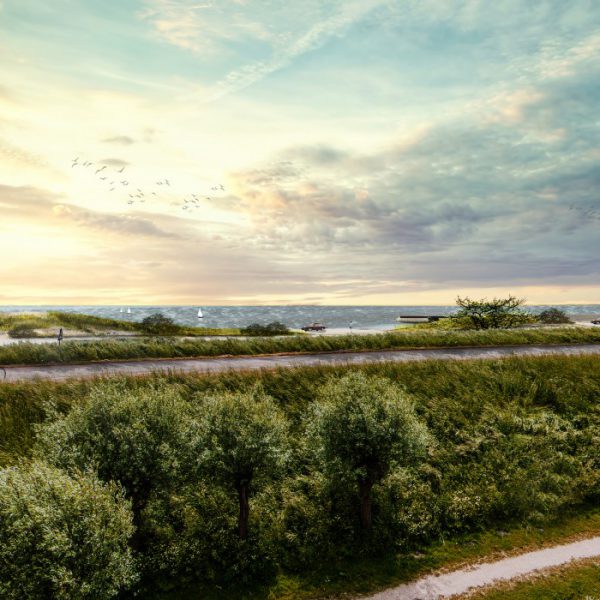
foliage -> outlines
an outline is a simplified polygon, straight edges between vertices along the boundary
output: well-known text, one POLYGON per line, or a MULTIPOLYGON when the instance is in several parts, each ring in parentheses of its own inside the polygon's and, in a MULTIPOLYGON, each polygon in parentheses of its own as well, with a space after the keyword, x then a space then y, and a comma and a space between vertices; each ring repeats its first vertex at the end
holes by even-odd
POLYGON ((266 325, 255 323, 251 324, 240 330, 241 334, 247 336, 272 336, 287 335, 291 333, 288 327, 282 323, 278 322, 273 322, 266 325))
POLYGON ((19 343, 0 347, 0 364, 30 364, 61 363, 144 358, 192 357, 231 355, 251 355, 286 352, 328 352, 340 350, 371 350, 437 347, 536 344, 600 343, 600 328, 568 328, 497 330, 450 330, 422 329, 414 327, 380 334, 360 336, 320 336, 254 337, 243 339, 188 340, 155 338, 124 340, 107 340, 88 342, 64 341, 60 348, 55 344, 19 343))
MULTIPOLYGON (((89 393, 112 395, 111 406, 120 398, 134 412, 136 402, 143 406, 127 420, 117 410, 107 410, 96 439, 102 454, 114 460, 121 471, 139 455, 143 478, 151 482, 149 494, 136 519, 138 527, 134 547, 143 566, 141 594, 148 598, 150 589, 164 595, 173 585, 199 585, 203 591, 175 597, 209 597, 219 586, 244 585, 244 593, 258 585, 274 586, 273 569, 281 574, 277 581, 321 581, 313 590, 328 586, 315 572, 336 580, 339 591, 351 581, 358 590, 361 584, 352 564, 371 561, 372 573, 383 575, 376 569, 389 569, 389 577, 416 572, 431 563, 414 557, 416 552, 459 556, 470 547, 471 536, 523 524, 535 532, 569 510, 580 510, 583 504, 597 505, 600 500, 600 413, 597 409, 600 385, 596 356, 516 358, 490 361, 428 361, 419 364, 377 363, 360 367, 340 366, 211 375, 170 373, 97 382, 79 381, 0 385, 0 461, 14 463, 31 451, 34 423, 42 421, 45 413, 58 424, 89 405, 89 393), (382 380, 399 394, 412 399, 419 422, 425 423, 435 442, 418 464, 407 469, 394 460, 372 491, 372 526, 367 535, 360 526, 358 482, 344 475, 347 469, 325 463, 312 423, 324 389, 357 372, 367 381, 382 380), (235 528, 239 515, 239 498, 223 463, 244 437, 229 435, 230 446, 207 440, 204 416, 209 399, 243 395, 258 398, 269 395, 285 422, 284 460, 254 473, 247 540, 240 540, 235 528), (156 396, 155 405, 175 394, 181 443, 176 445, 161 427, 147 425, 159 421, 147 407, 147 395, 156 396), (142 441, 164 439, 166 450, 144 457, 142 441), (171 466, 168 478, 162 468, 145 468, 157 456, 171 466), (115 447, 114 457, 103 445, 100 430, 115 447), (467 540, 450 547, 448 539, 467 540), (131 438, 134 451, 124 443, 131 438), (44 409, 50 400, 55 410, 44 409)), ((84 454, 73 450, 73 436, 61 443, 65 456, 84 454)), ((116 471, 106 471, 102 478, 125 478, 116 471)), ((95 455, 79 464, 102 465, 95 455)), ((227 425, 234 433, 239 426, 232 416, 227 425)), ((508 332, 468 332, 472 335, 504 334, 508 332)), ((377 586, 374 575, 362 585, 377 586)), ((232 592, 221 591, 222 597, 239 597, 232 592)), ((287 598, 301 598, 290 588, 287 598)), ((43 439, 51 423, 41 426, 43 439)))
POLYGON ((34 328, 34 324, 27 322, 23 322, 13 326, 12 328, 8 330, 8 336, 12 338, 20 339, 25 338, 34 338, 38 336, 34 328))
POLYGON ((128 539, 132 532, 131 513, 117 486, 113 484, 102 484, 90 474, 74 473, 70 476, 59 470, 39 463, 0 470, 0 596, 7 600, 54 598, 58 600, 108 599, 114 597, 123 589, 130 587, 135 579, 134 563, 128 545, 128 539))
POLYGON ((179 325, 176 324, 173 319, 158 312, 144 318, 140 324, 140 328, 144 333, 154 335, 173 335, 179 333, 180 329, 179 325))
POLYGON ((244 540, 248 534, 249 496, 258 488, 281 473, 287 457, 285 440, 287 429, 285 419, 271 398, 257 389, 246 393, 224 393, 203 398, 198 410, 199 426, 198 447, 201 469, 209 476, 216 477, 224 484, 235 490, 238 494, 240 510, 238 524, 238 536, 244 540))
POLYGON ((94 468, 102 481, 118 481, 132 500, 135 519, 139 522, 139 514, 146 504, 152 491, 173 488, 183 477, 182 471, 189 457, 190 414, 188 406, 181 398, 176 386, 152 386, 140 391, 129 390, 122 382, 107 382, 92 387, 85 401, 76 404, 70 412, 40 427, 36 451, 37 455, 56 465, 70 470, 94 468))
POLYGON ((547 324, 568 324, 573 322, 567 315, 563 310, 553 307, 543 311, 537 315, 538 320, 542 323, 547 324))
POLYGON ((423 457, 428 440, 426 428, 417 419, 412 405, 406 396, 399 388, 380 378, 367 378, 363 373, 353 372, 340 379, 332 380, 320 389, 314 409, 314 416, 310 425, 321 463, 340 481, 349 480, 358 487, 361 504, 360 514, 362 527, 368 529, 372 526, 371 503, 371 493, 373 486, 381 481, 393 466, 412 467, 423 457))
POLYGON ((456 302, 459 308, 459 310, 454 317, 460 321, 468 323, 469 328, 476 329, 488 329, 509 328, 531 322, 531 316, 520 308, 524 303, 526 299, 519 299, 509 294, 509 298, 500 298, 473 300, 467 297, 464 298, 458 297, 456 302))

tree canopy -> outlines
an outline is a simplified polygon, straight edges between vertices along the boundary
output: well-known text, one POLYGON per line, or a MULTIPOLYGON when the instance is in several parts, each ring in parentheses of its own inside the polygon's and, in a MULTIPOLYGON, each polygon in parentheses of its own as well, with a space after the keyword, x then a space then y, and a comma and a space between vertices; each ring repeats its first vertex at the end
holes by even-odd
POLYGON ((488 300, 485 298, 477 300, 473 300, 468 297, 463 298, 459 297, 455 300, 460 310, 454 315, 454 318, 467 324, 470 328, 477 329, 489 329, 514 327, 528 322, 532 320, 530 315, 521 309, 522 305, 525 303, 525 299, 519 299, 509 294, 508 298, 495 298, 488 300))
POLYGON ((311 427, 320 459, 332 475, 351 480, 358 486, 361 503, 361 525, 367 529, 371 527, 371 492, 373 485, 382 480, 393 464, 401 466, 412 466, 423 456, 429 439, 425 425, 418 420, 412 404, 404 392, 398 387, 381 378, 367 376, 361 372, 354 372, 340 379, 332 380, 320 390, 311 427))
POLYGON ((287 424, 283 415, 271 398, 257 389, 249 392, 227 393, 206 397, 198 407, 199 430, 198 445, 201 469, 237 491, 240 511, 238 525, 238 536, 243 539, 248 535, 249 499, 254 490, 280 473, 287 459, 287 446, 286 442, 287 424))
POLYGON ((128 502, 123 498, 120 487, 113 483, 103 484, 92 474, 75 473, 71 475, 45 464, 35 462, 31 464, 0 470, 0 597, 6 600, 44 600, 51 598, 58 600, 102 600, 115 597, 120 591, 131 586, 136 581, 134 563, 128 544, 133 531, 131 510, 128 502))

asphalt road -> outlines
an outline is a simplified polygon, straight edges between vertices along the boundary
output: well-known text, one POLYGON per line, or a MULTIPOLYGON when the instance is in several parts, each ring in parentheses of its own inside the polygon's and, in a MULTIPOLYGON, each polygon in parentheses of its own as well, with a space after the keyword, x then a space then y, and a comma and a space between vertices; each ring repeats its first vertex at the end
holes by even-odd
POLYGON ((72 378, 91 378, 112 375, 143 375, 158 372, 177 372, 216 373, 221 372, 299 367, 303 366, 356 365, 380 362, 412 362, 435 359, 442 360, 493 359, 512 356, 574 355, 582 354, 600 356, 600 344, 581 344, 577 345, 543 346, 505 346, 478 348, 438 348, 415 350, 396 350, 365 352, 341 352, 310 354, 270 355, 208 358, 174 359, 160 359, 121 361, 107 361, 81 364, 51 365, 4 366, 5 378, 0 366, 0 381, 5 383, 29 381, 37 379, 52 380, 64 380, 72 378))

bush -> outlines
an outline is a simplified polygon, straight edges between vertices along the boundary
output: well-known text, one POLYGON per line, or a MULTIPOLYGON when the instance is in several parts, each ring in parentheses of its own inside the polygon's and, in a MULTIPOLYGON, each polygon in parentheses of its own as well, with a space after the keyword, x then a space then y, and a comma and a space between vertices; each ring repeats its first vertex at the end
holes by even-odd
POLYGON ((175 335, 181 332, 181 327, 174 322, 171 318, 166 316, 161 313, 155 313, 143 319, 140 325, 140 330, 146 334, 155 335, 175 335))
POLYGON ((115 484, 102 484, 92 476, 76 473, 70 476, 59 470, 40 463, 0 470, 0 597, 6 600, 44 600, 51 598, 58 600, 99 600, 112 598, 135 582, 134 563, 127 543, 133 529, 130 508, 115 484))
POLYGON ((532 316, 519 308, 524 304, 525 300, 510 295, 505 299, 493 298, 490 302, 486 299, 472 300, 468 297, 462 298, 458 297, 456 302, 460 310, 453 316, 457 323, 465 324, 466 328, 479 329, 491 329, 515 327, 533 321, 532 316))
POLYGON ((573 322, 567 315, 563 310, 553 307, 540 312, 537 317, 539 321, 545 324, 569 324, 573 322))
POLYGON ((266 325, 255 323, 241 329, 241 334, 248 336, 267 336, 286 335, 290 333, 290 331, 287 326, 279 322, 273 322, 266 325))
POLYGON ((26 323, 20 323, 8 330, 9 337, 16 339, 28 338, 32 338, 39 337, 32 324, 26 323))

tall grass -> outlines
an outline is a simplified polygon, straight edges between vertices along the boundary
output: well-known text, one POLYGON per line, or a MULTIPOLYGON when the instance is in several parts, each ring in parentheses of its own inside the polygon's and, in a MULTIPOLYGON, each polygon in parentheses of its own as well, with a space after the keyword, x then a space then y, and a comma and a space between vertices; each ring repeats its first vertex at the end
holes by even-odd
POLYGON ((220 356, 225 355, 252 355, 301 352, 366 351, 394 349, 449 347, 475 347, 509 345, 600 343, 600 329, 568 328, 462 331, 411 330, 396 331, 373 335, 318 336, 300 336, 265 338, 198 340, 171 338, 139 338, 124 340, 78 341, 65 341, 62 345, 21 343, 0 347, 0 364, 39 364, 81 362, 108 360, 220 356))
MULTIPOLYGON (((402 385, 417 401, 421 408, 443 417, 444 428, 451 422, 458 427, 479 415, 483 406, 502 408, 513 406, 533 410, 545 407, 565 415, 590 412, 598 418, 598 399, 600 395, 600 359, 594 356, 512 357, 499 360, 455 361, 425 361, 421 363, 374 363, 362 366, 320 366, 250 372, 231 372, 216 374, 196 374, 166 373, 137 377, 120 377, 130 389, 142 389, 161 381, 180 386, 189 400, 198 392, 249 390, 258 385, 275 398, 290 420, 293 429, 299 426, 319 387, 331 377, 343 375, 353 369, 360 369, 368 374, 384 377, 402 385)), ((27 454, 33 439, 33 425, 44 420, 49 405, 64 412, 83 398, 96 381, 86 379, 63 382, 41 381, 0 385, 0 464, 9 463, 27 454)))

